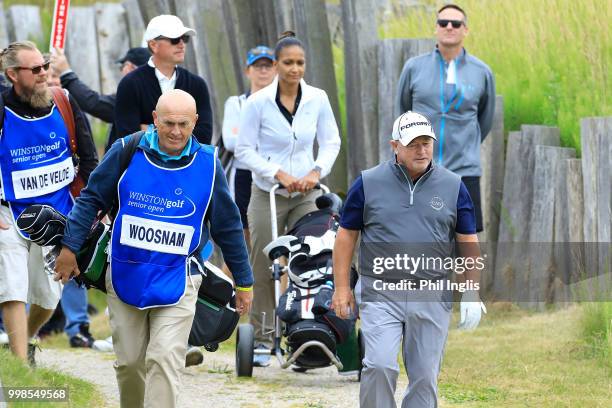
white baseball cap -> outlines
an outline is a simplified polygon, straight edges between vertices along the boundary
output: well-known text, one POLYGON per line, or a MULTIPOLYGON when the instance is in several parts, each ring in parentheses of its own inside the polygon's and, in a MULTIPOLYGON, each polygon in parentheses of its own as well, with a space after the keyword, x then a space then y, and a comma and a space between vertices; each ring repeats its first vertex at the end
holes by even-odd
POLYGON ((436 137, 432 126, 429 120, 424 116, 418 113, 410 111, 407 111, 397 118, 394 123, 392 133, 392 139, 400 142, 404 146, 406 146, 416 138, 422 136, 428 136, 436 140, 436 137))
POLYGON ((144 36, 144 41, 152 40, 160 36, 168 38, 178 38, 184 35, 195 36, 196 32, 191 28, 184 26, 182 22, 177 16, 171 15, 160 15, 151 19, 146 29, 144 36))

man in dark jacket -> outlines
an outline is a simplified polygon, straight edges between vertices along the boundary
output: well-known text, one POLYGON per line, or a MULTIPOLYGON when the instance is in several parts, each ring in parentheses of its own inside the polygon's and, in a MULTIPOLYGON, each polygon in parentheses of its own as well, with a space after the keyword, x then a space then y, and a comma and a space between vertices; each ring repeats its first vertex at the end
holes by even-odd
MULTIPOLYGON (((61 85, 65 90, 66 88, 79 104, 83 111, 103 121, 111 124, 109 129, 105 153, 109 150, 111 146, 117 138, 113 124, 116 99, 116 94, 104 95, 93 90, 80 80, 77 75, 71 68, 62 49, 57 49, 51 56, 51 65, 54 71, 59 74, 61 85)), ((121 66, 120 70, 123 77, 136 69, 140 66, 146 64, 151 55, 148 49, 143 47, 136 47, 128 50, 124 57, 117 61, 121 66)))
POLYGON ((179 66, 184 60, 186 45, 196 33, 193 29, 184 26, 182 22, 178 17, 171 15, 159 15, 150 21, 144 34, 144 38, 152 55, 147 64, 135 70, 123 78, 118 86, 115 116, 115 126, 118 137, 124 137, 139 130, 143 130, 153 123, 152 113, 161 94, 172 89, 181 89, 192 95, 196 101, 198 120, 193 132, 199 142, 207 144, 211 142, 213 126, 212 112, 208 88, 206 82, 200 77, 179 66))
MULTIPOLYGON (((28 342, 51 315, 60 298, 61 287, 43 272, 45 249, 32 242, 16 228, 14 219, 31 204, 44 204, 52 206, 66 216, 74 204, 70 192, 70 183, 76 177, 66 121, 54 103, 47 82, 48 63, 32 41, 13 42, 0 53, 0 63, 6 77, 12 85, 10 89, 3 92, 4 116, 0 141, 0 220, 0 281, 0 304, 12 352, 20 358, 30 357, 30 363, 34 364, 35 344, 28 342), (31 304, 28 318, 25 309, 26 302, 31 304)), ((73 98, 68 97, 73 114, 79 161, 79 176, 86 182, 98 162, 94 143, 84 115, 73 98)))

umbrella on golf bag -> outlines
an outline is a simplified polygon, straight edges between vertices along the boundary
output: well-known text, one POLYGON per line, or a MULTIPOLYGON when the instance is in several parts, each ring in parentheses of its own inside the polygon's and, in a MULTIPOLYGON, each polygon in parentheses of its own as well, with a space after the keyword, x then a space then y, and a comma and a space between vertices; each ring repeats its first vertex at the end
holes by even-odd
MULTIPOLYGON (((66 223, 66 218, 51 206, 36 204, 27 207, 16 220, 17 226, 22 232, 28 235, 30 240, 40 246, 54 246, 46 257, 45 262, 45 268, 54 271, 55 260, 61 249, 61 243, 66 223)), ((78 266, 81 274, 74 279, 79 283, 106 292, 105 282, 106 268, 108 264, 106 251, 110 237, 110 226, 97 220, 92 227, 81 249, 76 255, 78 266)))

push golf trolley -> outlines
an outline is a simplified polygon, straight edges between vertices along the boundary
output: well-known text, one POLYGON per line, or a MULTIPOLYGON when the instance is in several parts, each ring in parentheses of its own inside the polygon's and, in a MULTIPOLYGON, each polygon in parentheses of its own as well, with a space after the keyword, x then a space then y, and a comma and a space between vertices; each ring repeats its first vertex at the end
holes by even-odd
POLYGON ((355 318, 341 319, 330 309, 333 290, 332 252, 342 205, 342 200, 321 183, 316 187, 325 193, 316 199, 317 210, 307 214, 298 220, 288 234, 277 237, 276 192, 281 186, 276 183, 269 192, 271 218, 272 240, 263 250, 272 262, 271 271, 274 284, 275 308, 273 319, 274 327, 271 331, 265 332, 265 313, 262 317, 262 331, 265 335, 274 333, 272 349, 254 349, 254 328, 252 324, 239 324, 236 337, 236 371, 238 376, 252 377, 254 354, 268 354, 277 358, 282 369, 294 366, 294 370, 303 372, 310 369, 334 366, 341 372, 345 367, 339 356, 338 346, 350 337, 356 345, 348 354, 352 354, 351 366, 359 365, 354 372, 359 371, 362 353, 354 334, 355 318), (288 288, 281 294, 281 275, 288 273, 288 288), (287 259, 287 265, 283 266, 280 261, 283 256, 287 259), (286 337, 286 349, 282 343, 282 337, 286 337))

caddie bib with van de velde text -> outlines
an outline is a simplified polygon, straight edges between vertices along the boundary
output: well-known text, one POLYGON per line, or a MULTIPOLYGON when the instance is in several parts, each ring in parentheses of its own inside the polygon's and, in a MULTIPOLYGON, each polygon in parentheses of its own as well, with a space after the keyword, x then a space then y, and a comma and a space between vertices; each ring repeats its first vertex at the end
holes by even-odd
POLYGON ((187 280, 188 257, 193 254, 200 245, 202 226, 212 193, 215 171, 215 148, 203 145, 188 164, 179 168, 164 168, 154 164, 143 150, 138 149, 118 185, 119 197, 119 210, 114 222, 111 243, 111 279, 114 290, 123 302, 141 309, 173 305, 179 302, 185 291, 187 280))
POLYGON ((9 203, 13 217, 16 219, 27 206, 34 204, 48 204, 64 215, 68 214, 74 204, 68 187, 76 175, 69 144, 67 130, 58 108, 53 107, 50 113, 43 117, 31 119, 20 116, 5 106, 5 115, 0 136, 0 171, 2 182, 2 198, 9 203))

